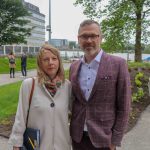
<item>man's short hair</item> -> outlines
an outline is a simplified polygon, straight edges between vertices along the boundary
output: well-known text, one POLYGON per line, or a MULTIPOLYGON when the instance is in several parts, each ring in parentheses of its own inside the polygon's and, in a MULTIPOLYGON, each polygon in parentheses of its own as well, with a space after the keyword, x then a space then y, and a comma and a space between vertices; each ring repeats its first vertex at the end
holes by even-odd
POLYGON ((90 19, 86 19, 88 20, 85 20, 82 22, 81 23, 78 30, 78 35, 80 31, 80 27, 81 28, 87 25, 96 24, 99 28, 101 34, 101 30, 100 25, 97 21, 90 19))

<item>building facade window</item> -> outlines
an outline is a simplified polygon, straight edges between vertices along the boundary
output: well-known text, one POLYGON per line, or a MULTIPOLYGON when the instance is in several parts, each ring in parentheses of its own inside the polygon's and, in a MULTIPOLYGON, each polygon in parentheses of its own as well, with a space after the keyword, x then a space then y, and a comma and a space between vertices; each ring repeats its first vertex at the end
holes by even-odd
POLYGON ((27 45, 32 46, 36 46, 40 47, 44 42, 45 44, 45 15, 41 13, 40 12, 39 7, 36 6, 30 3, 26 2, 24 2, 25 5, 28 10, 31 14, 32 15, 25 18, 31 22, 25 27, 31 27, 29 28, 33 27, 32 32, 31 30, 31 34, 30 36, 26 38, 27 42, 27 45))

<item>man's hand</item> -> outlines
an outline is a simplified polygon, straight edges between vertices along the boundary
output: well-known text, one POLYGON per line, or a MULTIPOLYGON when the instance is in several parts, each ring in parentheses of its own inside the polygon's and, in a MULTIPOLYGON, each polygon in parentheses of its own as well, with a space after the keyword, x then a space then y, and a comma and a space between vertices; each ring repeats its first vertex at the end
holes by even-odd
POLYGON ((116 146, 112 144, 110 146, 110 150, 116 150, 116 146))

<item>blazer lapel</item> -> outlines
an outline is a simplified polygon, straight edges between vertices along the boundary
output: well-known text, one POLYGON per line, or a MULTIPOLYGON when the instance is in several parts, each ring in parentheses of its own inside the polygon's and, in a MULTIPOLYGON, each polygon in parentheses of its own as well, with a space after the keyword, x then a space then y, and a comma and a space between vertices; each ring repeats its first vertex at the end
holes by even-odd
POLYGON ((73 69, 72 73, 71 77, 72 75, 71 79, 72 87, 74 87, 75 95, 79 96, 81 98, 79 99, 84 99, 86 103, 86 101, 85 97, 80 87, 80 84, 78 79, 79 73, 81 66, 81 60, 77 62, 72 69, 73 69))
POLYGON ((108 59, 107 54, 104 52, 103 52, 100 62, 97 74, 94 85, 91 92, 89 99, 89 102, 91 100, 94 94, 95 93, 97 88, 99 88, 100 91, 104 89, 104 86, 101 81, 104 77, 105 78, 106 73, 107 69, 107 65, 108 66, 106 62, 108 62, 106 60, 108 59))

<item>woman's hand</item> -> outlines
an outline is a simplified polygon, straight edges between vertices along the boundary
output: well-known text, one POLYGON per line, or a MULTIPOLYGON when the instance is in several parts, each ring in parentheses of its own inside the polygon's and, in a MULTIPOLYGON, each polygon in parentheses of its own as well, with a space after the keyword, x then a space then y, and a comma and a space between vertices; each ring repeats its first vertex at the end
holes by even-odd
POLYGON ((13 147, 13 150, 20 150, 20 148, 18 147, 13 147))

